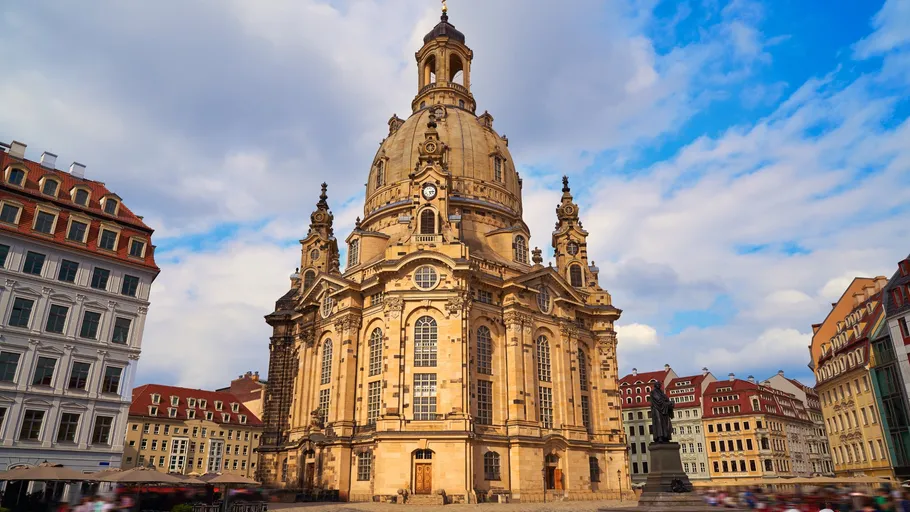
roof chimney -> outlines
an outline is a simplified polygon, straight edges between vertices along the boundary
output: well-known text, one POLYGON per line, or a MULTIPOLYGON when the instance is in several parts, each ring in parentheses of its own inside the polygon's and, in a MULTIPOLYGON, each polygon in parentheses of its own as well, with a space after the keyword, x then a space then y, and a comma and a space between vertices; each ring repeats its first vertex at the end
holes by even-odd
POLYGON ((82 164, 77 162, 73 162, 70 167, 70 174, 75 177, 80 178, 84 178, 85 174, 85 170, 86 166, 82 164))
POLYGON ((702 370, 702 375, 705 376, 709 373, 709 371, 707 367, 703 367, 702 370))
POLYGON ((664 367, 665 371, 669 371, 671 368, 669 364, 665 364, 664 367))
POLYGON ((632 370, 632 374, 633 376, 637 376, 638 372, 637 368, 633 368, 632 370))
POLYGON ((27 145, 23 143, 13 140, 9 147, 8 153, 9 155, 20 159, 24 159, 27 145))
POLYGON ((729 381, 731 381, 731 382, 735 380, 735 374, 731 372, 731 373, 728 374, 729 381))
POLYGON ((50 169, 55 169, 55 163, 57 155, 46 151, 42 153, 40 160, 40 166, 50 169))
POLYGON ((765 380, 760 383, 764 386, 769 387, 770 387, 771 384, 769 380, 765 380))
POLYGON ((254 382, 258 382, 259 380, 259 373, 260 372, 256 371, 253 374, 252 379, 254 382))
POLYGON ((785 373, 783 370, 778 370, 777 375, 783 377, 784 377, 785 373))
POLYGON ((755 383, 755 379, 754 376, 750 375, 748 377, 748 381, 753 384, 755 383))

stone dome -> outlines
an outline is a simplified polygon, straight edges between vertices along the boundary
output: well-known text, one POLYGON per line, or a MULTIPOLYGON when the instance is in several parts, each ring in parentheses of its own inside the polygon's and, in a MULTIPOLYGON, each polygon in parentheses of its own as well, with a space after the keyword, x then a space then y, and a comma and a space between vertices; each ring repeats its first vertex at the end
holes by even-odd
POLYGON ((370 172, 366 195, 364 227, 368 225, 373 217, 400 202, 409 200, 406 184, 418 163, 419 147, 425 140, 424 136, 431 114, 435 116, 439 138, 448 148, 445 165, 452 178, 452 190, 453 202, 473 205, 477 209, 490 208, 512 221, 520 221, 522 212, 521 197, 521 180, 517 173, 505 140, 492 129, 493 118, 487 112, 478 117, 466 110, 450 105, 433 105, 417 112, 405 121, 392 119, 392 132, 381 144, 370 172), (501 180, 496 179, 496 166, 501 167, 501 180))
POLYGON ((463 44, 466 42, 465 35, 448 22, 448 15, 444 12, 439 23, 423 38, 425 45, 434 39, 441 37, 448 37, 463 44))

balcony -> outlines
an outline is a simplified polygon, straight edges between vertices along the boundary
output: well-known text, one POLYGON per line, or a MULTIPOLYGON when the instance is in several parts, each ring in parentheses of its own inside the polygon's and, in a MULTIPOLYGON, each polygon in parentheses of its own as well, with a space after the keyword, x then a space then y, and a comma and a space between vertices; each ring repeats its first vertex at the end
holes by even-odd
POLYGON ((414 235, 414 240, 416 243, 437 244, 441 244, 442 240, 442 236, 437 234, 428 235, 421 234, 417 235, 414 235))

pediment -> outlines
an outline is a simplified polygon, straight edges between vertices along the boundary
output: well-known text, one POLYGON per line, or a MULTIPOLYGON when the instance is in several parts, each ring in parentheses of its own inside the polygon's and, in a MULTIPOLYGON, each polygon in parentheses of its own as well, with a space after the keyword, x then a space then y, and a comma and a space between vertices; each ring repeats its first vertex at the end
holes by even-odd
POLYGON ((43 399, 37 398, 26 398, 23 402, 24 405, 27 405, 41 407, 50 407, 53 405, 52 402, 43 399))
POLYGON ((64 352, 53 345, 48 343, 41 342, 37 346, 36 351, 42 354, 52 354, 62 356, 64 355, 64 352))
POLYGON ((69 295, 61 293, 53 293, 50 295, 50 299, 55 301, 64 302, 71 304, 75 304, 76 302, 74 298, 69 295))
POLYGON ((60 404, 61 409, 77 410, 86 411, 90 408, 81 403, 76 402, 72 401, 67 401, 60 404))
POLYGON ((341 289, 350 288, 353 283, 336 276, 324 273, 319 273, 314 282, 301 298, 301 302, 317 302, 321 300, 325 290, 332 290, 332 293, 341 289))
POLYGON ((41 292, 34 289, 30 287, 24 286, 22 287, 17 287, 15 290, 16 295, 33 297, 36 298, 41 298, 41 292))
POLYGON ((0 403, 9 404, 15 403, 15 398, 0 394, 0 403))
POLYGON ((509 283, 535 289, 542 283, 562 291, 562 294, 581 304, 584 304, 584 299, 577 290, 573 287, 558 273, 554 267, 545 267, 536 271, 519 276, 509 281, 509 283))
POLYGON ((101 309, 107 309, 107 305, 96 301, 87 301, 83 304, 87 307, 93 307, 101 309))

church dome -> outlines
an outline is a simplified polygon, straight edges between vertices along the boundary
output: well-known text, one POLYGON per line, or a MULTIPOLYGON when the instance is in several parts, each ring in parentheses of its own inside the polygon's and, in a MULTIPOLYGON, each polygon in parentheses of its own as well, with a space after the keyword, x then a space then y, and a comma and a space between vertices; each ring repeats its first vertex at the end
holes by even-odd
POLYGON ((453 25, 448 22, 448 15, 443 13, 440 21, 424 38, 424 43, 426 44, 439 37, 447 37, 464 44, 466 40, 464 34, 456 29, 453 25))

